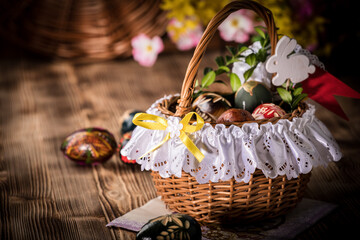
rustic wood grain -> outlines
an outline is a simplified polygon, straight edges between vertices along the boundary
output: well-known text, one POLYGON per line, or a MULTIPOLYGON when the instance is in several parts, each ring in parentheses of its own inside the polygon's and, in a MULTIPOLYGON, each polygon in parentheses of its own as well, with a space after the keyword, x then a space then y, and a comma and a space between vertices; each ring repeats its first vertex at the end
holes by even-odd
MULTIPOLYGON (((131 59, 81 65, 76 65, 69 62, 40 59, 30 55, 21 53, 14 57, 4 54, 0 60, 0 105, 1 109, 0 124, 0 239, 134 239, 135 233, 120 229, 104 227, 109 221, 145 203, 156 195, 149 172, 141 172, 139 166, 123 164, 115 154, 107 163, 93 167, 81 167, 64 158, 59 148, 65 137, 76 129, 93 126, 105 127, 119 139, 119 120, 125 110, 132 109, 144 110, 157 99, 166 94, 179 92, 187 65, 191 57, 191 53, 171 53, 161 56, 153 68, 143 68, 131 59)), ((325 239, 335 235, 343 236, 354 231, 360 218, 360 205, 359 196, 360 186, 359 145, 360 127, 359 100, 345 99, 339 99, 352 121, 346 122, 319 106, 317 116, 327 125, 342 148, 345 157, 339 162, 331 164, 328 168, 317 168, 313 172, 306 196, 312 198, 337 204, 338 208, 326 218, 299 236, 299 239, 325 239)), ((219 52, 209 52, 203 61, 202 66, 214 65, 213 60, 219 52)))

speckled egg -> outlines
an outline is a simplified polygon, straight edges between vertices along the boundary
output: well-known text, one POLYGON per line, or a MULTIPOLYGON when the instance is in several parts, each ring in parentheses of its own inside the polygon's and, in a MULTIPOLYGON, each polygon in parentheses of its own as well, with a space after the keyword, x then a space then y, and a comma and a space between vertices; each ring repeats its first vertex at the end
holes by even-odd
POLYGON ((72 160, 81 165, 88 165, 102 163, 110 159, 113 154, 115 153, 117 145, 114 136, 108 131, 104 129, 98 128, 84 128, 76 131, 69 135, 64 141, 61 146, 61 150, 68 159, 72 160))
POLYGON ((215 93, 204 93, 199 96, 193 101, 192 108, 206 121, 216 121, 219 116, 225 111, 231 107, 231 106, 230 102, 220 95, 215 93))
POLYGON ((193 218, 184 214, 176 213, 174 214, 164 215, 153 219, 146 223, 138 233, 135 240, 151 239, 168 240, 166 239, 176 240, 180 239, 185 240, 201 240, 202 235, 200 226, 198 222, 193 218))

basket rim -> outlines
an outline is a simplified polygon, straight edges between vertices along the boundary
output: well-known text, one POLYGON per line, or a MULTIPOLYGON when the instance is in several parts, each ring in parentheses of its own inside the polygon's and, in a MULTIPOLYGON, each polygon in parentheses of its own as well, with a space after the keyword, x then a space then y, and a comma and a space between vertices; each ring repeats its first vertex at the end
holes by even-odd
MULTIPOLYGON (((305 112, 309 109, 309 106, 304 102, 299 103, 297 110, 296 108, 292 113, 288 113, 280 117, 274 117, 269 119, 249 120, 251 121, 235 122, 218 123, 214 122, 206 121, 203 122, 208 123, 214 126, 218 124, 222 124, 226 126, 227 127, 229 127, 233 125, 240 127, 247 123, 257 123, 260 127, 260 125, 270 123, 275 124, 280 120, 282 119, 291 121, 295 118, 298 117, 302 117, 305 112)), ((176 96, 172 96, 170 99, 164 98, 161 102, 157 103, 157 109, 163 114, 168 117, 171 116, 176 116, 176 113, 171 111, 169 108, 175 104, 177 103, 180 98, 179 94, 176 96)))

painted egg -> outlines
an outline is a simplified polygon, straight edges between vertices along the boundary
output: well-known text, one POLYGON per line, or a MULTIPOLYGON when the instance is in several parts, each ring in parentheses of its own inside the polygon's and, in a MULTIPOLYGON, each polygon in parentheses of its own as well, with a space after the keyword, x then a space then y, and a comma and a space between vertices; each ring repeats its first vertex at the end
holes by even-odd
POLYGON ((215 93, 204 93, 197 97, 194 101, 192 105, 193 109, 206 121, 216 121, 219 116, 225 111, 231 107, 231 106, 230 102, 220 95, 215 93))
POLYGON ((136 237, 137 240, 150 239, 164 239, 162 240, 170 239, 197 240, 201 240, 202 235, 200 226, 198 222, 193 218, 184 214, 176 213, 174 214, 164 215, 153 219, 146 223, 138 233, 136 237))
POLYGON ((140 113, 144 111, 134 110, 127 110, 123 115, 120 120, 121 129, 120 134, 122 134, 133 131, 135 129, 136 125, 132 123, 133 117, 134 117, 136 113, 140 113))
POLYGON ((61 150, 66 157, 74 161, 79 164, 84 165, 88 165, 101 163, 106 161, 111 158, 115 151, 117 146, 116 141, 113 135, 108 131, 104 129, 98 128, 87 128, 78 130, 69 135, 64 141, 61 146, 61 150))
POLYGON ((272 95, 269 89, 263 84, 259 82, 251 80, 252 81, 248 81, 242 85, 236 93, 235 96, 235 107, 238 108, 244 109, 250 112, 254 112, 252 111, 258 106, 265 103, 271 103, 272 101, 272 95))
POLYGON ((126 163, 130 163, 132 164, 136 163, 136 160, 134 159, 129 159, 128 157, 121 155, 121 151, 129 141, 131 138, 131 136, 132 132, 126 132, 128 133, 124 133, 120 140, 118 148, 119 156, 122 161, 126 163))
POLYGON ((220 116, 217 121, 217 123, 238 122, 241 122, 246 121, 255 120, 251 114, 252 113, 242 109, 232 108, 230 109, 229 109, 222 114, 220 116))
POLYGON ((275 117, 281 117, 285 115, 287 113, 280 107, 272 103, 265 103, 267 104, 262 104, 255 108, 255 109, 252 114, 252 115, 256 120, 261 119, 269 119, 275 117))

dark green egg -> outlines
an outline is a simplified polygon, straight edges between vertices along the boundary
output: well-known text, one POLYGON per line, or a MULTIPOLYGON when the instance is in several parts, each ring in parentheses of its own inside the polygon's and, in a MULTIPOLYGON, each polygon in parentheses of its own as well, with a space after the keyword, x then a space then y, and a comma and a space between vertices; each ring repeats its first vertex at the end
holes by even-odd
POLYGON ((243 84, 236 93, 235 96, 235 107, 237 108, 244 109, 252 113, 254 109, 258 106, 264 103, 271 103, 272 101, 272 96, 271 92, 265 85, 261 83, 256 81, 250 80, 243 84))
POLYGON ((136 113, 140 113, 144 111, 136 110, 129 110, 125 112, 120 120, 121 128, 120 134, 122 134, 133 131, 134 130, 136 126, 132 121, 136 113))
POLYGON ((176 213, 174 214, 164 215, 153 219, 146 223, 138 233, 136 237, 136 240, 152 239, 161 240, 181 239, 186 240, 201 240, 202 235, 200 226, 198 222, 193 218, 184 214, 176 213))

